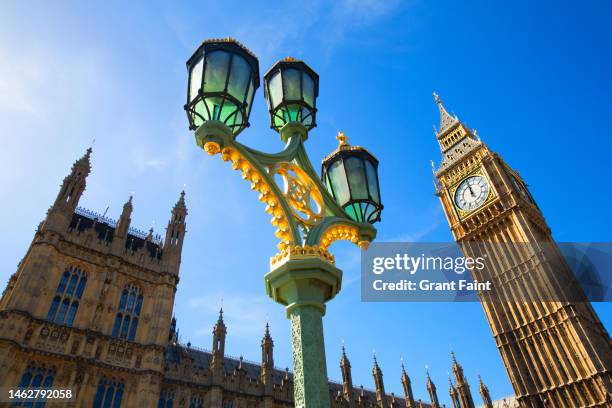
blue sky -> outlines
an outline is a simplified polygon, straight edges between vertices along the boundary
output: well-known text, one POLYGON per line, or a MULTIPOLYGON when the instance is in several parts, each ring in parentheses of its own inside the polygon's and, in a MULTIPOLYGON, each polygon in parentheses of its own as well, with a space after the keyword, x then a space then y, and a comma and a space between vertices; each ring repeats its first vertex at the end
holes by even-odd
MULTIPOLYGON (((315 165, 337 145, 333 135, 343 129, 354 144, 364 145, 380 158, 380 181, 385 209, 379 226, 380 241, 447 241, 452 238, 434 191, 429 159, 439 162, 440 154, 432 129, 439 117, 430 93, 436 89, 449 110, 453 111, 525 177, 558 241, 610 241, 610 125, 612 80, 609 74, 612 6, 607 2, 532 2, 444 2, 349 0, 330 2, 313 0, 305 4, 283 1, 255 4, 230 1, 133 4, 110 2, 5 3, 0 14, 0 192, 1 247, 0 278, 4 283, 15 269, 71 164, 94 140, 93 171, 81 205, 117 217, 130 192, 135 191, 133 225, 163 231, 180 190, 186 185, 189 210, 188 230, 175 309, 183 341, 207 348, 222 297, 228 326, 227 353, 259 361, 259 341, 268 317, 275 342, 275 362, 279 367, 291 366, 288 325, 283 308, 266 298, 262 278, 275 251, 273 228, 254 193, 229 165, 196 149, 183 110, 186 86, 185 62, 202 39, 232 35, 258 54, 262 72, 287 55, 303 59, 321 75, 318 125, 306 145, 315 165)), ((343 292, 329 304, 324 326, 330 379, 340 379, 339 363, 340 345, 343 338, 353 366, 354 383, 372 387, 372 353, 375 349, 389 392, 401 393, 399 358, 403 357, 417 397, 426 399, 423 368, 428 364, 442 401, 448 402, 447 389, 451 347, 455 350, 476 393, 476 372, 480 372, 496 398, 513 393, 479 304, 368 304, 359 302, 359 249, 340 242, 331 248, 345 273, 343 292)), ((265 150, 279 150, 279 138, 269 127, 261 88, 251 116, 251 128, 240 135, 240 141, 265 150)), ((607 328, 612 321, 612 310, 607 303, 595 306, 607 328)))

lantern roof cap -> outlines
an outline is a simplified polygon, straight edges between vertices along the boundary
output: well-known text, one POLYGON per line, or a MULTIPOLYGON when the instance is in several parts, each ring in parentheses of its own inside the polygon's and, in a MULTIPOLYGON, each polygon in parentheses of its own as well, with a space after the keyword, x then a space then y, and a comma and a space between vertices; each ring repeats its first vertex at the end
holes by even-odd
POLYGON ((255 84, 255 88, 258 88, 260 84, 259 73, 259 62, 257 56, 252 51, 239 41, 229 36, 225 38, 218 38, 204 40, 188 60, 186 64, 188 68, 199 60, 197 59, 202 56, 207 47, 214 47, 213 50, 217 48, 218 45, 220 49, 224 45, 235 49, 237 48, 243 52, 246 59, 250 64, 253 70, 255 71, 253 77, 255 84))
POLYGON ((366 155, 371 157, 378 164, 378 159, 368 150, 361 146, 353 146, 348 143, 348 135, 347 137, 343 131, 337 133, 336 139, 337 139, 339 143, 337 148, 332 152, 325 157, 322 161, 323 164, 332 160, 341 155, 345 152, 360 152, 366 155))
POLYGON ((245 51, 251 56, 254 58, 257 58, 255 54, 247 47, 243 44, 237 40, 230 36, 227 37, 219 39, 208 39, 203 41, 201 45, 208 44, 227 43, 231 43, 236 45, 243 49, 245 51))
POLYGON ((300 66, 301 69, 305 71, 314 79, 315 83, 315 96, 318 96, 318 87, 319 75, 307 64, 302 60, 289 56, 288 56, 278 61, 264 74, 264 79, 269 77, 275 71, 280 67, 293 66, 300 66))

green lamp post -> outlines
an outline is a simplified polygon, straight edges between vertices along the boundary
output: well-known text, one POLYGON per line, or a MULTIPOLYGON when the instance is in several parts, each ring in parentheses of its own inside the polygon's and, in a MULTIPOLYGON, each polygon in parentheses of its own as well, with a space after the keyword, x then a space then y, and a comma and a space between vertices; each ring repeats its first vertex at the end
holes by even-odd
POLYGON ((349 145, 343 133, 338 134, 339 147, 323 161, 322 179, 317 175, 308 157, 304 146, 309 130, 316 126, 316 99, 318 95, 318 75, 302 61, 287 58, 275 64, 264 76, 264 90, 270 114, 271 126, 286 144, 282 151, 270 154, 250 148, 236 141, 236 136, 247 126, 255 91, 259 85, 258 60, 249 50, 232 38, 205 41, 188 61, 189 81, 185 109, 198 146, 211 155, 218 154, 233 166, 259 195, 276 228, 275 235, 279 240, 277 254, 270 259, 270 270, 264 277, 266 292, 275 301, 285 306, 287 316, 290 320, 294 371, 294 401, 297 408, 327 408, 330 404, 325 355, 322 320, 327 302, 341 290, 342 274, 328 248, 335 240, 349 240, 365 249, 377 234, 371 223, 379 221, 382 208, 377 172, 378 161, 364 148, 349 145))

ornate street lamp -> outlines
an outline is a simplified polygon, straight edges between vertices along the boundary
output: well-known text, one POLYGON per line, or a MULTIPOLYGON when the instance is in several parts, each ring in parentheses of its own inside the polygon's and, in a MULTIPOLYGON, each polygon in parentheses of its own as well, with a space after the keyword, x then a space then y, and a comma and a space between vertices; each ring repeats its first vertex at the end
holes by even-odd
POLYGON ((236 141, 235 136, 248 125, 254 92, 257 87, 258 60, 247 49, 232 39, 205 41, 187 63, 189 74, 188 102, 185 106, 191 129, 195 129, 196 143, 210 155, 220 154, 222 159, 231 163, 259 194, 259 200, 266 205, 265 210, 271 215, 280 252, 270 259, 270 271, 264 277, 267 294, 275 301, 286 306, 287 317, 291 320, 294 373, 294 403, 297 408, 326 408, 330 405, 323 335, 322 319, 326 305, 341 289, 342 274, 328 248, 335 240, 349 240, 365 249, 376 236, 376 229, 371 225, 380 219, 381 205, 377 174, 377 160, 363 148, 349 146, 343 134, 339 135, 340 147, 323 162, 323 183, 313 168, 304 147, 310 129, 316 125, 316 98, 318 94, 318 75, 303 62, 289 58, 275 64, 264 78, 265 95, 269 108, 272 128, 278 131, 285 144, 283 151, 272 154, 250 148, 236 141), (234 72, 235 66, 242 66, 240 75, 234 72), (276 176, 283 180, 279 184, 276 176))

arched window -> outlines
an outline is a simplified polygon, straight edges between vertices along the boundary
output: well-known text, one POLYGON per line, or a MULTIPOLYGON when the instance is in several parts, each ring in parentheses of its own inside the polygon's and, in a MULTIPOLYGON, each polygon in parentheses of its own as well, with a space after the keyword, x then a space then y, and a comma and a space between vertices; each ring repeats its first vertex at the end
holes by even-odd
POLYGON ((131 341, 135 339, 139 318, 142 308, 143 299, 142 290, 138 287, 133 285, 129 285, 124 288, 121 295, 112 333, 113 336, 131 341))
POLYGON ((170 390, 162 390, 160 397, 158 401, 158 408, 173 408, 174 394, 174 392, 170 390))
POLYGON ((201 396, 197 395, 191 398, 189 408, 204 408, 203 398, 201 396))
MULTIPOLYGON (((56 372, 55 367, 50 367, 44 364, 38 364, 32 361, 26 368, 22 376, 19 386, 20 388, 43 387, 49 388, 53 386, 54 379, 56 372)), ((34 403, 30 401, 15 401, 12 406, 37 407, 44 407, 46 403, 41 401, 34 403)))
POLYGON ((113 378, 109 379, 105 377, 101 377, 94 400, 93 408, 120 408, 122 397, 124 390, 124 382, 121 380, 113 378))
POLYGON ((87 278, 85 272, 76 266, 71 266, 63 273, 48 312, 47 320, 57 323, 72 326, 78 309, 79 303, 85 289, 87 278))

